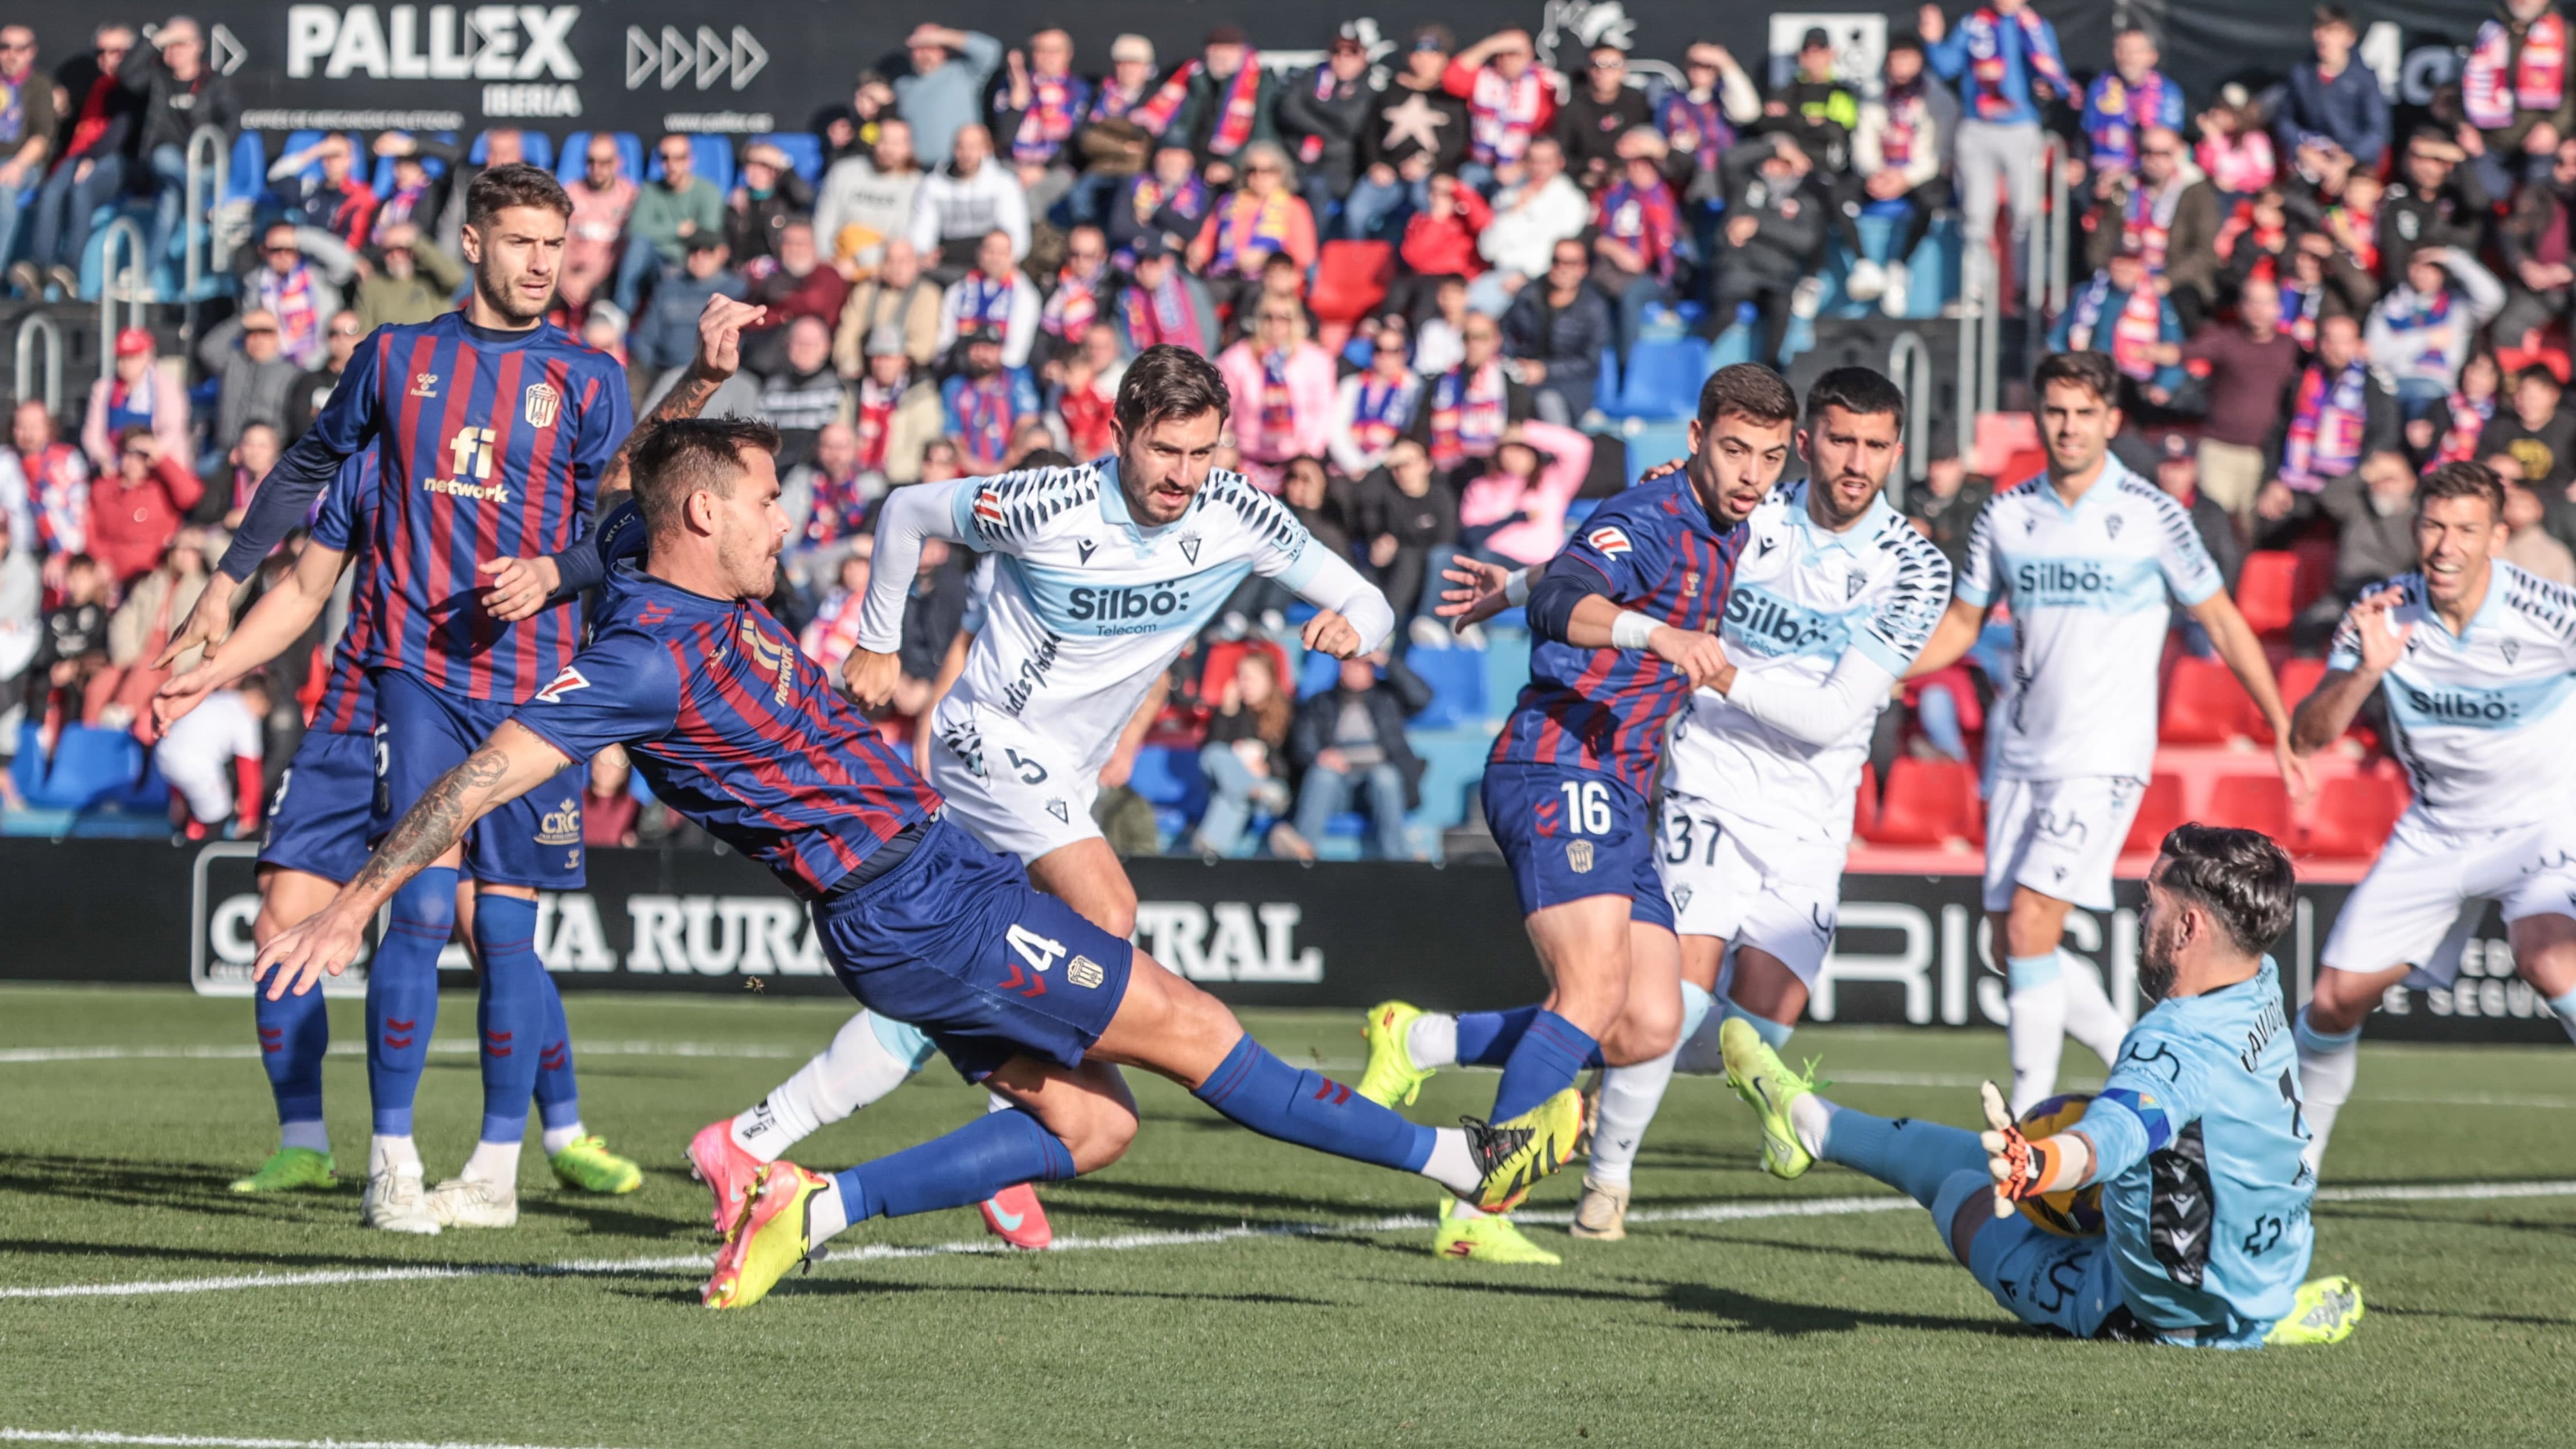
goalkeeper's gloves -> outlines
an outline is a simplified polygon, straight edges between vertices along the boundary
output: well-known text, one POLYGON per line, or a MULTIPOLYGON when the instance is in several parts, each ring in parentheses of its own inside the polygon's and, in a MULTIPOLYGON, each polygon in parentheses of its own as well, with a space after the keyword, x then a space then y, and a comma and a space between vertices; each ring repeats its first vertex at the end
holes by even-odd
POLYGON ((2090 1140, 2077 1132, 2064 1132, 2034 1141, 2025 1136, 2008 1111, 2002 1092, 1989 1080, 1980 1089, 1988 1129, 1980 1135, 1995 1186, 1995 1216, 2010 1217, 2020 1201, 2081 1187, 2091 1173, 2094 1155, 2090 1140))

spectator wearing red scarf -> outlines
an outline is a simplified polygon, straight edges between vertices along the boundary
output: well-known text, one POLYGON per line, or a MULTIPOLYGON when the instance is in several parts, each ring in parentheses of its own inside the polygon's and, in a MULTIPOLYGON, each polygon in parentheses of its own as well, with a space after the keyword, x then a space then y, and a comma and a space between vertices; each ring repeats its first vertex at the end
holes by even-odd
POLYGON ((1536 65, 1534 45, 1526 31, 1511 29, 1491 35, 1452 58, 1442 78, 1445 90, 1469 104, 1469 160, 1459 173, 1481 192, 1490 192, 1503 172, 1516 168, 1533 138, 1549 129, 1557 110, 1558 78, 1536 65))
POLYGON ((1669 149, 1661 134, 1641 125, 1621 137, 1616 145, 1621 164, 1620 177, 1601 193, 1596 203, 1593 284, 1617 304, 1619 354, 1623 364, 1642 327, 1648 306, 1669 302, 1681 235, 1679 202, 1660 171, 1669 149))
POLYGON ((1228 348, 1217 361, 1232 398, 1231 430, 1242 455, 1243 472, 1265 491, 1278 493, 1284 467, 1293 457, 1322 457, 1329 449, 1337 399, 1336 367, 1330 354, 1307 338, 1303 313, 1293 299, 1265 295, 1259 301, 1252 335, 1228 348))

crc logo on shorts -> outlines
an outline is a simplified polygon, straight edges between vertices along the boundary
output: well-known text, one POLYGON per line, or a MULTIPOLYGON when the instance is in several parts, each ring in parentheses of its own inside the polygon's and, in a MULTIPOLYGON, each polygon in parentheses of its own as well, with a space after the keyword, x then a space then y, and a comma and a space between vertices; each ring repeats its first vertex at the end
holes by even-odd
POLYGON ((1594 529, 1585 535, 1586 542, 1603 554, 1615 556, 1632 552, 1634 547, 1623 530, 1615 526, 1604 526, 1594 529))
POLYGON ((1105 982, 1105 972, 1101 966, 1086 956, 1076 955, 1067 967, 1066 978, 1072 985, 1086 989, 1096 989, 1105 982))
POLYGON ((1567 843, 1567 859, 1569 867, 1575 874, 1587 874, 1593 869, 1595 860, 1595 847, 1593 842, 1579 839, 1567 843))
POLYGON ((567 797, 555 807, 544 812, 540 819, 536 842, 547 847, 576 845, 581 842, 582 830, 580 806, 577 798, 567 797))
POLYGON ((522 405, 522 416, 530 426, 541 429, 551 427, 557 419, 562 400, 562 393, 550 384, 540 381, 523 390, 522 405))

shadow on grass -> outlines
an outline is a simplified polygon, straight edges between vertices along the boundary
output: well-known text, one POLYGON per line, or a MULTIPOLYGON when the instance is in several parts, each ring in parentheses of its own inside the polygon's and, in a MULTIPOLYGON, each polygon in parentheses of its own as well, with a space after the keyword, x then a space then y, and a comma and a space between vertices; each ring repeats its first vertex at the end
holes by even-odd
POLYGON ((303 1202, 346 1208, 357 1196, 360 1184, 345 1174, 340 1188, 328 1192, 250 1195, 230 1193, 229 1184, 254 1166, 220 1166, 199 1162, 149 1161, 64 1154, 0 1154, 0 1193, 17 1192, 108 1206, 171 1208, 234 1217, 276 1218, 278 1207, 303 1202))
POLYGON ((1749 1331, 1785 1337, 1852 1332, 1872 1327, 2019 1337, 2032 1332, 2021 1325, 1999 1321, 1793 1303, 1711 1285, 1634 1280, 1644 1292, 1624 1292, 1566 1284, 1550 1285, 1486 1282, 1412 1280, 1402 1286, 1513 1297, 1631 1304, 1640 1307, 1658 1306, 1718 1321, 1749 1331))
MULTIPOLYGON (((1203 1293, 1065 1286, 1057 1287, 968 1283, 925 1284, 837 1277, 791 1277, 781 1282, 771 1296, 873 1297, 918 1294, 982 1295, 1091 1301, 1107 1299, 1330 1308, 1352 1308, 1358 1305, 1341 1301, 1265 1292, 1203 1293)), ((700 1308, 700 1288, 649 1289, 639 1286, 620 1286, 610 1290, 615 1295, 648 1302, 672 1302, 700 1308)))
POLYGON ((251 1244, 238 1249, 213 1249, 165 1246, 127 1242, 77 1242, 37 1239, 0 1239, 0 1256, 21 1255, 32 1257, 104 1258, 218 1265, 242 1265, 262 1269, 377 1269, 419 1266, 417 1261, 374 1255, 284 1252, 251 1244))

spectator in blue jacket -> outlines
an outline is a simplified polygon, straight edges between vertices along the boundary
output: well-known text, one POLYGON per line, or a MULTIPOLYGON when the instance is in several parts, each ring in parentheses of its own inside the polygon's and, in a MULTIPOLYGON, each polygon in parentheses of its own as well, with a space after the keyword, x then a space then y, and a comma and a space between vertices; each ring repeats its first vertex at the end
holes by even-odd
POLYGON ((1974 248, 1991 243, 1999 187, 2009 196, 2015 245, 2025 237, 2040 208, 2039 186, 2032 184, 2045 143, 2040 110, 2048 92, 2070 100, 2080 95, 2067 75, 2054 27, 2024 0, 1993 0, 1992 6, 1969 11, 1953 32, 1938 5, 1925 3, 1918 18, 1930 69, 1958 87, 1962 109, 1953 149, 1953 163, 1961 200, 1963 237, 1974 248))
POLYGON ((2140 400, 2157 408, 2169 403, 2186 378, 2181 366, 2164 358, 2176 357, 2185 336, 2178 311, 2152 279, 2142 256, 2134 249, 2123 249, 2075 295, 2049 335, 2050 350, 2059 352, 2092 350, 2107 353, 2140 400))
POLYGON ((983 122, 983 93, 1004 59, 1004 46, 991 35, 925 23, 912 30, 905 43, 912 72, 893 81, 899 113, 913 128, 915 152, 925 170, 935 170, 950 160, 953 137, 962 127, 983 122))
POLYGON ((629 338, 629 355, 634 365, 655 373, 687 363, 695 354, 699 316, 710 297, 719 294, 739 300, 748 286, 740 274, 728 267, 728 248, 718 233, 704 232, 686 238, 683 264, 665 268, 629 338))
POLYGON ((2292 155, 2314 147, 2342 153, 2364 170, 2376 169, 2388 145, 2391 128, 2390 112, 2376 75, 2353 61, 2359 33, 2351 13, 2340 5, 2324 4, 2316 8, 2312 30, 2316 59, 2293 69, 2276 110, 2276 132, 2282 149, 2292 155))

